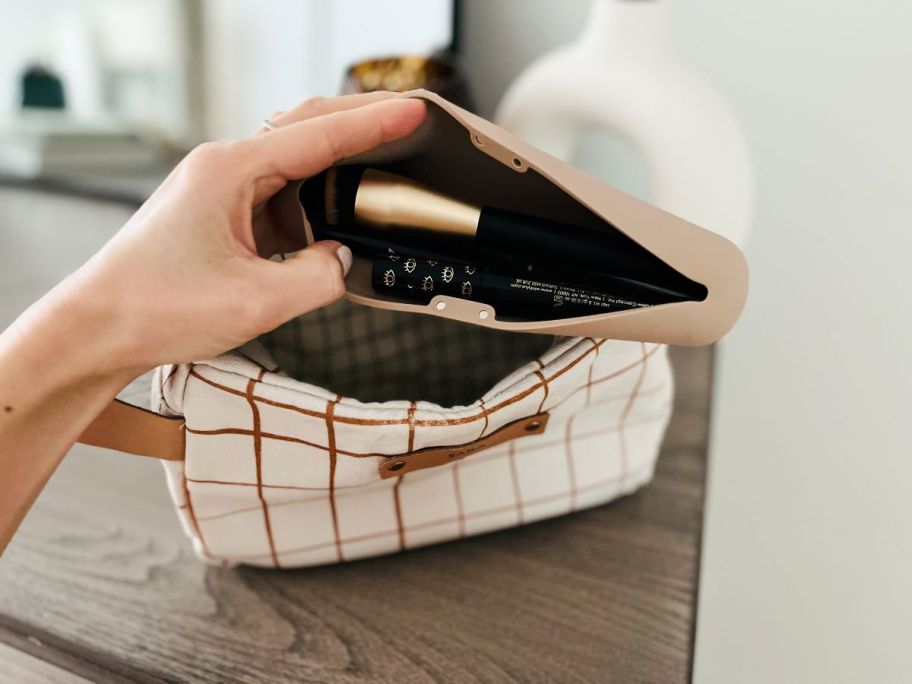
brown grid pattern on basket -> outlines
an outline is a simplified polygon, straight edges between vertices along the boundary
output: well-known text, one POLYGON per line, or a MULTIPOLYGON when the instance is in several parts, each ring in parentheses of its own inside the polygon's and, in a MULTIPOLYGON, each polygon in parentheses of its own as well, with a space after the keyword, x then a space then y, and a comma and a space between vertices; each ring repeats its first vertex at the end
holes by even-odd
MULTIPOLYGON (((623 474, 606 476, 577 487, 544 495, 524 496, 517 481, 513 490, 514 501, 468 512, 461 508, 462 501, 458 481, 454 477, 452 487, 456 498, 454 515, 443 515, 412 523, 405 522, 402 510, 402 491, 408 490, 406 477, 383 481, 379 488, 383 491, 389 492, 397 511, 395 524, 380 527, 374 531, 334 541, 325 541, 283 549, 281 557, 307 552, 332 551, 331 555, 324 555, 314 562, 321 563, 339 561, 339 544, 346 546, 372 540, 385 540, 384 546, 375 553, 385 553, 420 546, 406 541, 414 532, 457 525, 458 533, 443 534, 429 541, 435 542, 515 525, 574 511, 583 506, 574 502, 574 497, 597 495, 585 501, 584 506, 595 505, 629 492, 642 484, 650 476, 653 464, 650 460, 623 474), (508 523, 467 532, 466 525, 473 521, 482 521, 495 516, 505 516, 508 523), (533 515, 526 517, 526 511, 532 511, 533 515)), ((438 480, 458 471, 456 465, 469 472, 484 461, 503 461, 505 454, 492 452, 483 459, 445 467, 435 474, 438 480)), ((264 565, 272 565, 269 553, 237 553, 225 558, 230 561, 264 565)), ((666 416, 656 415, 628 425, 629 429, 649 427, 656 433, 666 416)), ((514 445, 512 463, 521 462, 523 450, 514 445)), ((274 507, 291 506, 301 502, 289 501, 271 505, 274 507)), ((246 513, 253 509, 232 511, 231 516, 246 513)), ((346 555, 345 560, 355 559, 346 555)))
MULTIPOLYGON (((490 417, 501 409, 525 398, 540 389, 546 394, 552 382, 596 354, 605 341, 586 338, 587 348, 581 353, 577 353, 554 369, 548 377, 538 371, 533 373, 539 378, 537 382, 496 402, 491 401, 486 405, 483 400, 475 402, 475 407, 459 417, 414 419, 415 425, 449 425, 469 423, 484 420, 487 426, 490 417)), ((334 411, 333 422, 361 425, 409 425, 412 421, 405 412, 400 418, 387 416, 364 418, 334 411)), ((325 420, 329 411, 311 409, 292 403, 282 402, 254 393, 250 396, 258 402, 325 420)), ((247 398, 249 392, 222 384, 194 368, 188 372, 190 376, 222 392, 247 398)), ((251 434, 249 430, 234 428, 226 428, 210 431, 187 428, 190 434, 222 434, 226 433, 251 434)), ((641 360, 623 367, 605 377, 590 381, 593 385, 615 377, 640 364, 641 360)), ((257 365, 257 382, 262 381, 267 368, 245 356, 257 365)), ((376 456, 378 452, 346 452, 346 455, 376 456)), ((644 359, 660 349, 658 344, 652 351, 644 354, 644 359)), ((587 389, 584 384, 575 391, 587 389)), ((279 434, 280 439, 289 437, 279 434)), ((336 404, 343 401, 337 398, 336 404)))
POLYGON ((261 337, 261 341, 285 373, 294 378, 318 386, 329 387, 345 396, 365 401, 384 401, 392 399, 423 400, 446 406, 468 404, 510 372, 541 355, 554 344, 554 337, 504 332, 439 318, 359 306, 343 300, 294 320, 261 337))
MULTIPOLYGON (((249 407, 250 427, 223 428, 217 434, 247 441, 255 466, 255 482, 193 477, 193 458, 201 443, 188 444, 188 462, 179 503, 203 554, 210 558, 279 567, 339 561, 391 551, 539 519, 610 499, 637 486, 651 474, 652 463, 670 408, 668 404, 669 376, 666 362, 651 365, 649 360, 665 347, 615 342, 610 354, 598 352, 605 342, 589 340, 587 349, 557 363, 539 363, 535 383, 516 395, 477 405, 471 415, 456 419, 471 428, 464 442, 486 432, 491 416, 529 400, 528 415, 543 407, 555 417, 566 411, 567 417, 542 436, 518 440, 451 465, 368 485, 341 486, 336 482, 340 458, 372 467, 377 455, 368 449, 342 449, 337 432, 368 421, 342 412, 338 395, 319 411, 307 410, 302 417, 323 423, 325 443, 316 436, 309 445, 298 445, 295 437, 263 432, 258 407, 276 405, 257 390, 273 368, 260 367, 242 390, 220 384, 198 368, 192 372, 192 381, 203 383, 211 390, 242 397, 249 407), (295 446, 323 454, 329 463, 328 479, 322 487, 298 487, 263 480, 263 443, 293 441, 295 446), (224 537, 234 521, 244 521, 238 532, 267 540, 225 550, 223 542, 210 542, 224 537), (313 520, 326 520, 326 539, 311 539, 294 532, 293 527, 305 527, 313 520), (560 379, 574 384, 557 402, 548 402, 550 386, 560 379), (360 517, 370 518, 369 524, 348 535, 343 528, 360 517), (540 492, 542 471, 561 486, 540 492), (447 509, 447 514, 427 514, 422 500, 447 509), (357 501, 369 493, 374 505, 359 509, 357 501), (255 488, 254 500, 239 492, 255 488), (249 515, 261 516, 255 525, 249 515), (480 478, 481 468, 491 471, 480 478), (273 529, 278 523, 278 541, 273 529)), ((414 401, 393 422, 403 424, 405 439, 401 452, 413 449, 417 434, 447 426, 447 419, 423 418, 414 401)), ((196 431, 188 415, 188 437, 213 438, 217 431, 196 431)), ((302 409, 288 403, 283 409, 293 413, 302 409)))

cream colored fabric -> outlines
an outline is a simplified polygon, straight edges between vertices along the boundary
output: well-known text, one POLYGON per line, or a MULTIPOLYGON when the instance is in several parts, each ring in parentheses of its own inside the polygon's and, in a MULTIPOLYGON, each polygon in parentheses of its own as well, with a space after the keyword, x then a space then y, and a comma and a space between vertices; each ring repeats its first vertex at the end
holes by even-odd
POLYGON ((537 360, 522 366, 470 405, 447 408, 427 402, 395 401, 364 403, 282 375, 259 342, 205 363, 160 368, 153 383, 153 410, 186 417, 186 461, 165 463, 171 494, 198 555, 210 562, 285 567, 305 566, 363 558, 522 524, 600 504, 637 489, 650 479, 671 407, 672 379, 665 346, 574 337, 562 340, 537 360), (384 457, 422 448, 468 443, 513 421, 546 410, 551 416, 546 432, 473 454, 462 461, 385 480, 379 478, 378 465, 384 457))

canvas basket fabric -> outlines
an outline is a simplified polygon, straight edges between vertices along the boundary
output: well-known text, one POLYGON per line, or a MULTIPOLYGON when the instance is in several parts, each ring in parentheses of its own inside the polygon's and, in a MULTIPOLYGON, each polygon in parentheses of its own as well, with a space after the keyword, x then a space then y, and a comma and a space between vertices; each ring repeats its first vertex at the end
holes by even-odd
POLYGON ((540 356, 509 374, 469 405, 446 407, 426 401, 363 402, 285 375, 259 341, 209 361, 158 368, 152 384, 152 409, 186 418, 186 460, 164 462, 170 493, 197 554, 207 562, 275 567, 297 567, 354 560, 519 525, 597 505, 633 491, 649 481, 671 410, 672 378, 665 345, 583 338, 562 338, 540 356), (387 479, 379 477, 379 464, 388 457, 427 447, 466 444, 517 420, 542 412, 549 412, 547 431, 486 449, 455 462, 387 479))

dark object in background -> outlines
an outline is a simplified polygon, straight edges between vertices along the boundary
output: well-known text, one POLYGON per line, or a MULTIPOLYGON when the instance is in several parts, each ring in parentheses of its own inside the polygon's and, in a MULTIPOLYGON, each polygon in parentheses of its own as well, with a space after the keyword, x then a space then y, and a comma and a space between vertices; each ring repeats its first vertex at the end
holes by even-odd
POLYGON ((401 92, 421 88, 437 93, 461 107, 474 112, 474 106, 466 78, 455 56, 449 53, 439 53, 431 56, 413 55, 392 56, 362 61, 354 64, 347 70, 342 89, 342 94, 350 94, 386 90, 401 92))
POLYGON ((48 69, 41 65, 36 64, 28 66, 21 79, 22 91, 22 97, 21 104, 22 108, 65 109, 64 89, 62 80, 48 69))

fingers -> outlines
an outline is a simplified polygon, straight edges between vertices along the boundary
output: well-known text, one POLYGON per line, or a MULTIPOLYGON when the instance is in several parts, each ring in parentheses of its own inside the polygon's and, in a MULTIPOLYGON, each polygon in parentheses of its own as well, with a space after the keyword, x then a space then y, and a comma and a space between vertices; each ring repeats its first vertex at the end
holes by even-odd
MULTIPOLYGON (((275 127, 279 127, 333 113, 347 110, 390 99, 396 97, 397 93, 386 91, 377 91, 375 92, 339 96, 335 97, 314 97, 303 101, 288 111, 277 111, 268 119, 275 127)), ((268 131, 264 127, 263 131, 268 131)))
POLYGON ((331 303, 341 297, 345 291, 344 278, 351 266, 352 254, 349 248, 334 241, 321 241, 310 246, 282 262, 263 261, 260 281, 265 290, 261 300, 269 302, 270 319, 268 326, 275 327, 291 319, 331 303))
POLYGON ((342 159, 370 150, 378 145, 405 137, 416 129, 425 117, 426 109, 423 101, 411 98, 382 99, 378 102, 337 111, 287 125, 269 133, 240 141, 247 149, 252 170, 261 179, 281 182, 312 176, 342 159))

